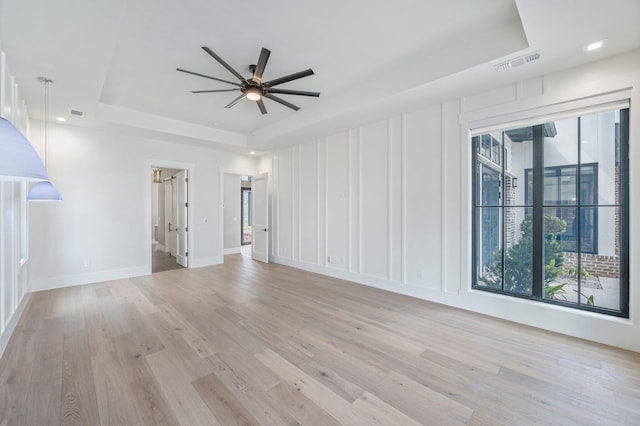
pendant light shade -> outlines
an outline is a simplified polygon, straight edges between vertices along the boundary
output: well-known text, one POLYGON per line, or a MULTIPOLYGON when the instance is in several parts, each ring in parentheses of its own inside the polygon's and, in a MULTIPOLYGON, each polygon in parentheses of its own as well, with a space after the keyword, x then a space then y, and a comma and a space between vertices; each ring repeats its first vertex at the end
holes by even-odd
POLYGON ((33 186, 27 197, 27 200, 32 202, 35 201, 62 201, 62 198, 58 190, 48 181, 40 182, 33 186))
POLYGON ((0 180, 5 181, 43 181, 48 180, 47 172, 42 161, 31 144, 10 122, 5 119, 0 117, 0 180))

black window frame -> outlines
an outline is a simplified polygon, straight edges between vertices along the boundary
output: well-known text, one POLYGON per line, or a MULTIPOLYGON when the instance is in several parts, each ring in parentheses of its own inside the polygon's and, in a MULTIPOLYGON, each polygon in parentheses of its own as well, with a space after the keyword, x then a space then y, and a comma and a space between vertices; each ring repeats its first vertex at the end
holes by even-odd
MULTIPOLYGON (((532 300, 539 302, 565 306, 573 309, 589 311, 618 317, 629 318, 629 203, 629 107, 620 109, 620 124, 616 128, 616 164, 619 168, 619 203, 613 207, 619 207, 620 275, 619 310, 610 309, 581 303, 567 302, 561 300, 544 297, 544 208, 544 185, 534 185, 532 197, 533 201, 532 206, 521 206, 531 209, 533 216, 532 291, 531 295, 508 292, 503 289, 479 285, 478 268, 478 240, 479 212, 483 207, 478 192, 478 169, 480 149, 478 145, 482 135, 472 136, 471 141, 472 195, 472 289, 532 300)), ((533 137, 533 178, 535 182, 544 182, 544 124, 531 126, 533 137)), ((500 205, 494 208, 502 209, 501 232, 504 236, 504 209, 514 206, 504 204, 504 197, 501 197, 500 205)), ((581 163, 579 157, 577 163, 577 176, 581 176, 581 163)), ((506 147, 502 143, 502 158, 506 158, 506 147)), ((594 207, 607 207, 607 205, 600 205, 596 196, 594 207)), ((504 192, 505 179, 501 178, 501 191, 504 192)), ((578 138, 580 138, 580 117, 578 117, 578 138)), ((504 272, 504 248, 502 254, 502 267, 504 272)), ((506 167, 501 167, 504 178, 506 167)), ((578 206, 580 196, 578 191, 578 206)))

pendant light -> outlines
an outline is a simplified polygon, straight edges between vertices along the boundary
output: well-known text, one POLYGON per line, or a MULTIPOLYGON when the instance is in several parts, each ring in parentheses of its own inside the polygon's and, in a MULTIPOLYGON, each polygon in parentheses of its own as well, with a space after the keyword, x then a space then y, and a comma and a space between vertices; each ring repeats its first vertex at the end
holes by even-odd
POLYGON ((48 179, 44 164, 31 144, 14 125, 4 118, 0 117, 0 181, 43 181, 48 179))
MULTIPOLYGON (((27 201, 62 201, 62 198, 58 190, 47 180, 47 181, 37 183, 30 191, 27 197, 27 201)), ((44 160, 45 170, 47 169, 48 163, 48 131, 49 109, 49 86, 53 81, 44 77, 39 77, 38 79, 42 84, 44 88, 44 98, 43 102, 44 106, 44 160)))

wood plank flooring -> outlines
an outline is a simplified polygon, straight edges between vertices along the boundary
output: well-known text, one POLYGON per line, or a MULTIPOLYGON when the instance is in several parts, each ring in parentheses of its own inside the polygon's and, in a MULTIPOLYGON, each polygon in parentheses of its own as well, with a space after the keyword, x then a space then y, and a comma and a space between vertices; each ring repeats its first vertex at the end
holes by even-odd
POLYGON ((176 258, 169 253, 158 250, 154 250, 156 251, 152 251, 152 272, 154 273, 177 269, 182 269, 183 267, 176 262, 176 258))
POLYGON ((274 264, 265 265, 239 255, 231 255, 220 266, 170 271, 143 277, 34 293, 0 363, 0 425, 258 425, 333 424, 356 425, 542 424, 583 425, 640 424, 640 354, 600 345, 274 264))

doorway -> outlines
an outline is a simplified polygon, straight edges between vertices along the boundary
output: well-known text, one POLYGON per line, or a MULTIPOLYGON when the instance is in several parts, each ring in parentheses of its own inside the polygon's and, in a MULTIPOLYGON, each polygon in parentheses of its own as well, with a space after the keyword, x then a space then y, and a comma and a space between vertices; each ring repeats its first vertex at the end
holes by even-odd
POLYGON ((152 167, 151 210, 152 222, 151 273, 183 268, 188 266, 188 171, 184 169, 177 169, 157 167, 152 167))
POLYGON ((224 255, 240 254, 248 258, 268 263, 269 232, 268 225, 268 199, 267 174, 261 174, 230 170, 220 170, 221 215, 220 228, 222 236, 221 249, 224 255))
POLYGON ((251 227, 252 223, 252 201, 251 180, 251 176, 242 176, 241 185, 241 225, 240 229, 241 235, 241 245, 244 246, 251 245, 252 241, 252 231, 251 227))

